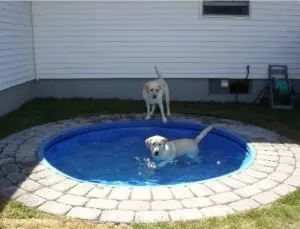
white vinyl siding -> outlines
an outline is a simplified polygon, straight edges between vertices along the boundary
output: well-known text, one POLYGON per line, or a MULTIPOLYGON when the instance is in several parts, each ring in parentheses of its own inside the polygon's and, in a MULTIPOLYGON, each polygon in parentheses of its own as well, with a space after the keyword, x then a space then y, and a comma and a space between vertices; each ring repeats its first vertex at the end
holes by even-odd
POLYGON ((33 41, 32 42, 31 2, 25 2, 1 1, 0 4, 0 91, 8 88, 34 79, 33 41))
POLYGON ((161 1, 79 2, 48 2, 38 1, 33 3, 33 12, 36 64, 36 73, 38 78, 45 79, 102 78, 150 78, 155 77, 153 66, 157 65, 164 76, 172 78, 240 78, 246 76, 246 66, 250 65, 250 78, 262 79, 267 77, 268 64, 287 64, 291 78, 299 78, 300 74, 300 3, 296 1, 250 1, 250 17, 220 16, 202 16, 202 2, 194 1, 161 1))

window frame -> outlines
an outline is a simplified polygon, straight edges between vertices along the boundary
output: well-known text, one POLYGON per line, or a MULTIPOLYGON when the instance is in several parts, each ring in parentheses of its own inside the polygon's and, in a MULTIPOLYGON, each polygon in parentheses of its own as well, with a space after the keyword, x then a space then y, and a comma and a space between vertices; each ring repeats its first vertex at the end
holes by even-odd
POLYGON ((202 16, 204 17, 227 18, 250 18, 251 16, 251 1, 249 0, 242 0, 244 1, 236 0, 226 0, 222 1, 218 0, 202 0, 200 5, 201 9, 202 16), (225 5, 226 7, 227 3, 229 5, 238 5, 247 6, 248 8, 248 14, 245 15, 241 14, 225 14, 209 13, 205 13, 205 8, 204 10, 205 5, 211 6, 216 5, 216 6, 221 5, 225 5))

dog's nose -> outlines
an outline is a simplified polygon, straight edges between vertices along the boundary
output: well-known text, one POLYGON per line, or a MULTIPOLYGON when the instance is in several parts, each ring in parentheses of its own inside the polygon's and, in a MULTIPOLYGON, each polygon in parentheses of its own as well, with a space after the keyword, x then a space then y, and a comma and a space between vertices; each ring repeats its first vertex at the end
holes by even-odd
POLYGON ((160 151, 155 151, 154 154, 154 156, 158 156, 159 152, 160 151))
POLYGON ((155 95, 153 95, 153 97, 155 100, 157 96, 155 95))

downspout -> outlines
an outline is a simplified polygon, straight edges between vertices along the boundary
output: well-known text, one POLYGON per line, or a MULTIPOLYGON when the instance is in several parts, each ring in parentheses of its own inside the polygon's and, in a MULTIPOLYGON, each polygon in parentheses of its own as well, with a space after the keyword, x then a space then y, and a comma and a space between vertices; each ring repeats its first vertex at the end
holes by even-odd
POLYGON ((35 55, 36 57, 35 52, 35 46, 34 37, 35 39, 34 32, 34 26, 33 11, 33 1, 31 1, 31 27, 32 37, 32 41, 33 57, 33 66, 34 64, 33 68, 35 81, 37 81, 40 79, 37 77, 36 70, 36 62, 35 55))

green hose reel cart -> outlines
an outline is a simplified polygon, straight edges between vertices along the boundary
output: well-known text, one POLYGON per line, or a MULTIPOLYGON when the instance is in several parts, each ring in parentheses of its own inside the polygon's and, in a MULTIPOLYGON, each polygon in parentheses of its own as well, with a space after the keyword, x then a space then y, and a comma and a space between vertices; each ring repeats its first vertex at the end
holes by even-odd
POLYGON ((293 103, 293 96, 292 87, 290 81, 288 77, 288 70, 286 65, 269 65, 268 70, 269 75, 270 103, 272 109, 293 109, 294 104, 293 103))

